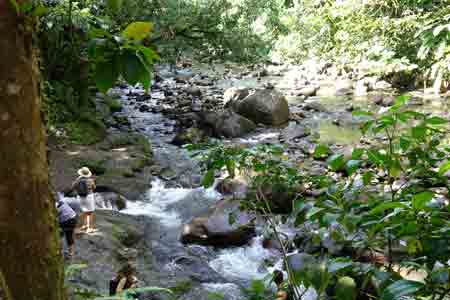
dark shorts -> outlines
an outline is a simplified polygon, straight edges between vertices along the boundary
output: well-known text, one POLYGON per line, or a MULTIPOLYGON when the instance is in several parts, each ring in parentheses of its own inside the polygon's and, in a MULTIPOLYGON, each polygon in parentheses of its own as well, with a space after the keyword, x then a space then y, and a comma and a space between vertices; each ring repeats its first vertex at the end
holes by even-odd
POLYGON ((62 223, 60 223, 61 232, 61 236, 65 236, 67 243, 70 246, 74 244, 74 231, 76 227, 78 220, 78 218, 76 217, 71 219, 70 219, 62 223))

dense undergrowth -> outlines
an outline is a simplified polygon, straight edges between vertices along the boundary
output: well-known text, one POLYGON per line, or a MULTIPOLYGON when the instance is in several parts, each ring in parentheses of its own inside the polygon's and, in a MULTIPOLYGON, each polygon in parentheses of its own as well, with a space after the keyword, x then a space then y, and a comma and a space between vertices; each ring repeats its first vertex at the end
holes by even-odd
MULTIPOLYGON (((311 175, 310 169, 292 162, 282 148, 277 146, 261 146, 254 148, 220 145, 207 146, 202 159, 206 173, 203 184, 210 187, 218 173, 225 173, 231 178, 240 175, 248 181, 252 191, 245 198, 240 200, 242 209, 252 211, 267 220, 266 225, 280 243, 288 276, 287 283, 293 291, 301 285, 315 288, 320 299, 399 299, 408 295, 412 299, 444 299, 450 295, 450 221, 449 203, 437 192, 440 188, 448 195, 450 186, 446 174, 450 169, 449 155, 450 148, 442 142, 447 132, 448 120, 426 115, 408 109, 404 104, 406 97, 400 97, 388 111, 380 115, 367 112, 355 112, 355 116, 362 118, 362 132, 370 136, 371 144, 354 148, 351 157, 332 153, 326 145, 317 145, 310 159, 327 160, 329 172, 324 175, 311 175), (311 231, 307 239, 303 234, 289 239, 278 231, 279 222, 294 222, 295 226, 311 231), (283 214, 275 213, 274 202, 282 195, 274 190, 289 194, 288 201, 293 201, 290 211, 283 214), (292 267, 287 261, 294 250, 302 252, 303 267, 292 267), (404 278, 408 273, 423 274, 413 279, 404 278), (319 190, 313 198, 307 190, 319 190)), ((261 292, 256 299, 266 299, 261 292)))
POLYGON ((96 118, 92 103, 93 91, 88 88, 95 85, 103 92, 121 77, 132 83, 141 82, 146 86, 150 85, 152 66, 160 56, 162 62, 176 63, 180 56, 191 55, 197 59, 213 63, 216 59, 239 61, 249 63, 274 60, 284 63, 302 63, 310 59, 336 65, 342 74, 354 73, 360 78, 367 75, 375 75, 389 80, 397 86, 406 88, 434 86, 435 91, 445 90, 450 74, 449 68, 450 10, 449 1, 439 0, 404 1, 376 0, 371 1, 353 0, 338 1, 308 0, 304 1, 292 0, 132 0, 128 1, 114 0, 101 1, 85 0, 43 1, 48 9, 42 14, 40 36, 45 78, 48 82, 47 99, 50 125, 60 125, 68 122, 80 124, 79 115, 86 112, 96 118), (133 22, 149 22, 145 35, 140 36, 138 40, 124 38, 124 29, 133 22))

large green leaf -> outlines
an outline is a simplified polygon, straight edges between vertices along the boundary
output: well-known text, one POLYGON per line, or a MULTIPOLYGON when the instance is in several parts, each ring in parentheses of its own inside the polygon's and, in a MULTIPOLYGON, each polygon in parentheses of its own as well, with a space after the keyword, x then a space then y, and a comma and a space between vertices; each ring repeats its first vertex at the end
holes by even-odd
POLYGON ((113 87, 117 80, 119 76, 119 65, 115 55, 111 60, 99 63, 96 65, 94 77, 96 85, 102 93, 106 93, 109 89, 113 87))
POLYGON ((118 13, 120 10, 122 6, 123 2, 123 0, 107 0, 106 2, 109 10, 114 13, 118 13))
POLYGON ((449 122, 449 120, 440 117, 434 116, 429 118, 428 118, 424 121, 427 123, 433 125, 441 125, 448 124, 449 122))
POLYGON ((211 169, 207 171, 207 172, 203 178, 202 183, 203 186, 207 188, 212 186, 214 182, 215 177, 214 175, 214 171, 215 170, 211 169))
POLYGON ((448 161, 444 163, 440 166, 439 171, 439 175, 443 175, 450 170, 450 161, 448 161))
POLYGON ((122 74, 124 78, 129 84, 134 85, 140 82, 144 84, 150 81, 150 72, 142 62, 140 58, 136 54, 136 52, 130 51, 126 51, 121 57, 122 74))
POLYGON ((329 146, 320 144, 315 147, 314 153, 313 155, 315 159, 318 159, 326 157, 330 154, 331 150, 330 150, 329 146))
POLYGON ((409 207, 405 204, 401 202, 385 202, 387 203, 382 203, 380 204, 370 211, 371 216, 372 215, 375 215, 386 211, 387 210, 398 208, 407 208, 409 207))
POLYGON ((424 191, 426 192, 422 192, 413 196, 412 202, 413 208, 419 210, 424 208, 428 202, 432 200, 434 196, 434 193, 430 191, 424 191))
POLYGON ((402 298, 400 297, 411 295, 420 290, 424 285, 423 283, 415 281, 405 280, 399 280, 388 286, 383 292, 382 296, 382 300, 397 300, 402 298))
POLYGON ((122 33, 122 36, 128 39, 132 39, 137 41, 141 41, 150 35, 151 31, 152 31, 153 27, 152 23, 148 22, 134 22, 130 24, 129 24, 122 33))
POLYGON ((345 159, 343 154, 335 154, 329 158, 328 163, 330 167, 333 171, 336 171, 342 169, 345 164, 345 159))

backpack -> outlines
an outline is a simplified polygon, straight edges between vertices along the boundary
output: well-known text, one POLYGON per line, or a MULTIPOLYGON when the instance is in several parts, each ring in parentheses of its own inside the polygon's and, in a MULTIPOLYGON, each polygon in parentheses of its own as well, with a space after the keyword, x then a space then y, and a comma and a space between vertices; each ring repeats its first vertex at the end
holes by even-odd
POLYGON ((77 191, 78 195, 82 197, 86 197, 88 195, 89 189, 87 179, 82 179, 84 178, 80 179, 77 185, 77 191))

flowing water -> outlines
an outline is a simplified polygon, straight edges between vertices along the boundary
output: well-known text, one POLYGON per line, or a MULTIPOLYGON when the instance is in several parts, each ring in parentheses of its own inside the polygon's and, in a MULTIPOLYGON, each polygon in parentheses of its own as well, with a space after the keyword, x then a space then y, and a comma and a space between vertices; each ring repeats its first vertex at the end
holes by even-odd
MULTIPOLYGON (((147 136, 152 142, 156 161, 163 170, 161 177, 152 182, 152 188, 138 201, 129 201, 126 209, 121 212, 126 214, 147 216, 158 221, 165 234, 161 235, 162 243, 169 243, 187 251, 196 253, 206 261, 211 268, 226 279, 228 283, 205 283, 200 286, 208 291, 223 293, 231 300, 243 299, 239 286, 248 286, 251 280, 267 278, 275 268, 281 269, 280 253, 263 248, 261 236, 254 238, 250 244, 244 247, 237 247, 219 250, 210 247, 196 246, 183 246, 178 240, 183 224, 206 210, 222 197, 212 189, 204 189, 199 186, 201 175, 197 162, 189 156, 186 150, 169 144, 173 137, 175 122, 158 113, 140 112, 130 102, 130 92, 135 95, 144 95, 143 89, 117 89, 113 92, 121 95, 125 109, 124 114, 128 116, 134 128, 147 136)), ((358 143, 361 137, 357 124, 345 109, 347 105, 374 110, 380 108, 373 105, 365 98, 336 97, 332 98, 311 98, 326 107, 327 112, 319 112, 303 123, 320 136, 320 141, 326 143, 336 143, 344 145, 358 143), (334 119, 342 120, 342 124, 336 125, 334 119)), ((260 81, 255 78, 228 78, 217 81, 216 86, 223 88, 234 86, 257 87, 268 81, 275 82, 275 86, 286 87, 282 77, 270 77, 260 81)), ((255 144, 270 140, 278 140, 281 130, 268 128, 244 138, 236 139, 237 142, 255 144)), ((449 113, 448 104, 436 99, 432 99, 418 109, 427 112, 449 113)), ((179 268, 179 259, 171 259, 164 268, 170 270, 179 268)), ((165 96, 156 91, 145 104, 156 105, 156 100, 165 96)), ((304 101, 292 96, 289 100, 291 107, 304 101)), ((304 298, 314 300, 316 296, 314 290, 309 290, 304 298)), ((167 83, 175 88, 175 82, 169 77, 167 83)), ((217 66, 215 72, 224 72, 223 68, 217 66)), ((203 67, 203 73, 208 73, 203 67)), ((171 258, 171 252, 166 254, 171 258)))

